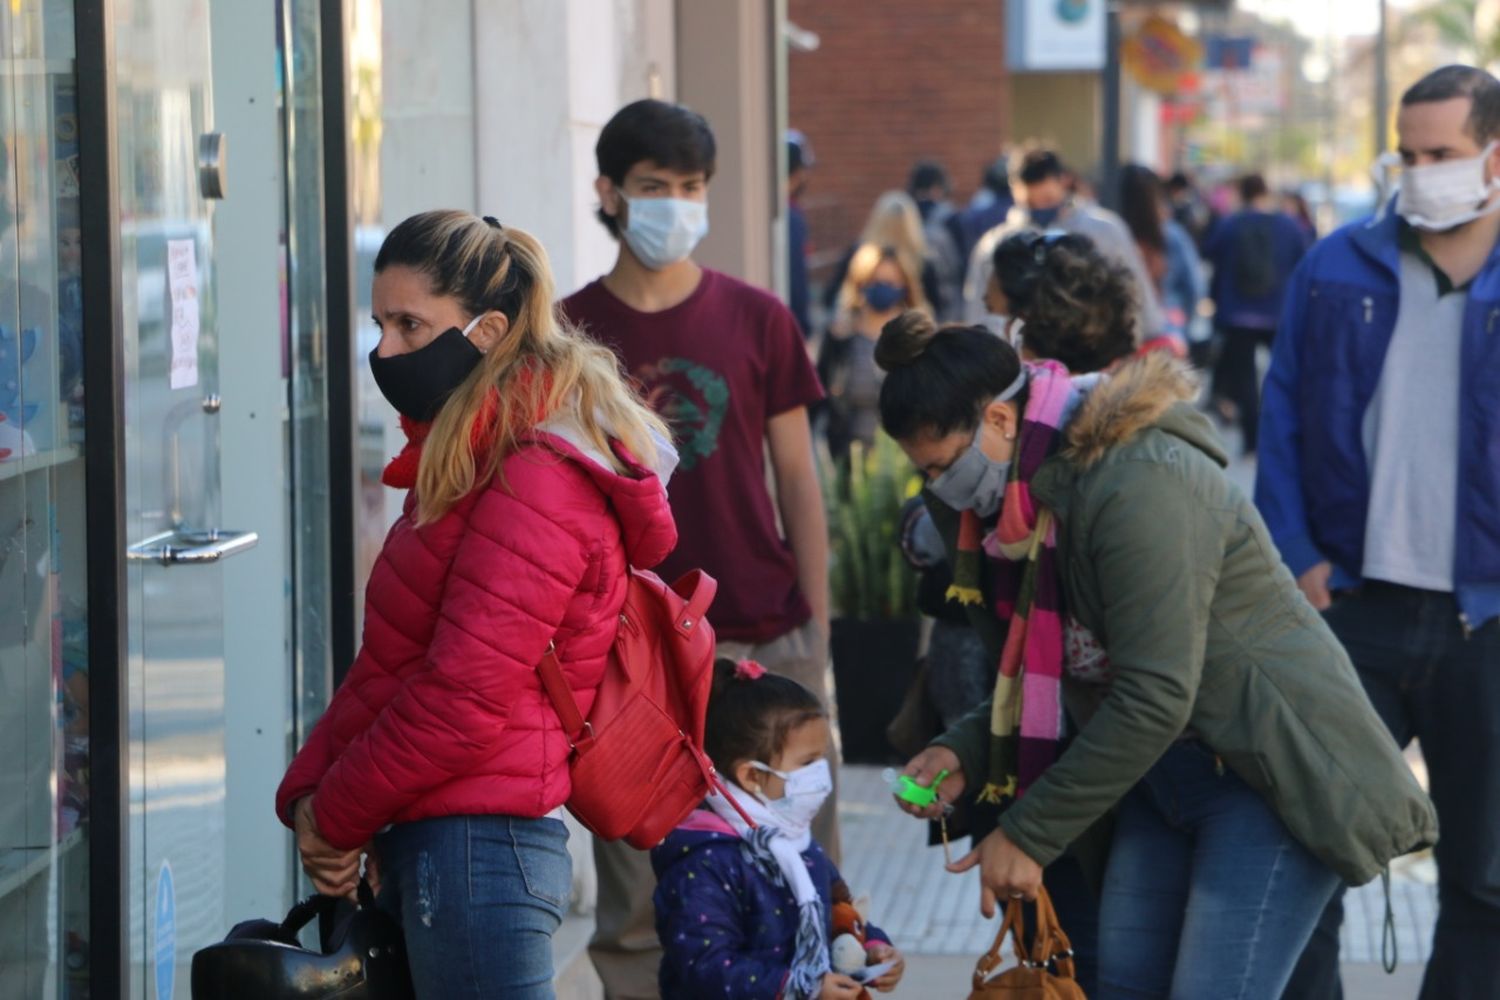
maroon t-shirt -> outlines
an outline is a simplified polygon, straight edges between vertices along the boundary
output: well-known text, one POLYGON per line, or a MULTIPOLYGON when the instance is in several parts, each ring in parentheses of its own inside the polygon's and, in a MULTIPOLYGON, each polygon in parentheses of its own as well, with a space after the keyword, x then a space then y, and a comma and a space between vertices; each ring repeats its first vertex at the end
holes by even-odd
POLYGON ((639 381, 648 400, 670 422, 682 460, 667 490, 679 533, 679 545, 657 572, 668 580, 700 566, 718 581, 719 591, 709 616, 718 635, 727 640, 762 643, 803 626, 812 613, 798 586, 796 561, 787 541, 779 534, 763 458, 767 422, 776 415, 817 402, 823 393, 790 310, 772 295, 721 273, 704 269, 700 284, 684 302, 662 312, 642 313, 621 301, 596 280, 562 302, 565 316, 619 353, 626 370, 639 381))

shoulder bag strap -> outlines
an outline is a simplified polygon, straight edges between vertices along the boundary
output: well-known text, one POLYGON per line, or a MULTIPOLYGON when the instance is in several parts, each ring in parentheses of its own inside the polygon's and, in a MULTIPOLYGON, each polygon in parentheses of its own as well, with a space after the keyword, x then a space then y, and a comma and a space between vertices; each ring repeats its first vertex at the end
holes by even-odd
POLYGON ((1050 962, 1055 962, 1059 976, 1071 979, 1076 977, 1074 955, 1070 940, 1058 921, 1055 909, 1045 888, 1039 891, 1037 902, 1038 933, 1034 953, 1036 964, 1044 966, 1050 962))
POLYGON ((550 643, 538 667, 538 672, 543 686, 556 711, 564 731, 575 746, 585 731, 586 723, 579 708, 556 655, 555 646, 550 643))
POLYGON ((1017 957, 1023 965, 1030 962, 1025 942, 1024 917, 1021 899, 1011 899, 1008 904, 1002 924, 989 951, 978 960, 973 977, 972 984, 974 992, 979 992, 1002 961, 1001 952, 1007 933, 1011 932, 1017 957))

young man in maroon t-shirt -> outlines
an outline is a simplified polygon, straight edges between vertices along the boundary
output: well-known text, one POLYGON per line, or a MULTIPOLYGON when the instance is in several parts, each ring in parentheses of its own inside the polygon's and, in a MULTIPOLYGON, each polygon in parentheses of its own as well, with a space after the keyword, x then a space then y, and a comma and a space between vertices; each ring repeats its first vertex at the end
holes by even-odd
MULTIPOLYGON (((622 108, 605 127, 597 144, 599 219, 621 243, 614 268, 561 303, 567 318, 613 349, 659 411, 671 422, 681 461, 668 493, 679 531, 679 547, 658 570, 666 579, 698 566, 717 579, 720 591, 709 613, 723 656, 747 657, 800 682, 833 706, 828 656, 828 536, 807 411, 823 395, 790 310, 770 294, 693 262, 691 254, 708 229, 706 196, 715 165, 716 142, 705 118, 681 106, 645 99, 622 108), (764 471, 767 453, 776 483, 774 500, 764 471)), ((654 882, 647 855, 613 843, 595 846, 600 873, 598 928, 590 950, 610 998, 655 997, 659 954, 650 895, 654 882)), ((838 858, 836 803, 832 795, 813 827, 826 852, 838 858)))

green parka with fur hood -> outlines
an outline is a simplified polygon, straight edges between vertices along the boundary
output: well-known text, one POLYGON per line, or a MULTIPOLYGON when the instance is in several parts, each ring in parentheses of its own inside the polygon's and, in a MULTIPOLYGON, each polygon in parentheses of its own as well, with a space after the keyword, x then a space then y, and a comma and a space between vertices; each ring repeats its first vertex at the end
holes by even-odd
MULTIPOLYGON (((1351 884, 1367 883, 1394 857, 1436 842, 1436 814, 1367 698, 1345 651, 1296 587, 1254 506, 1222 470, 1228 461, 1208 422, 1188 403, 1195 395, 1193 377, 1178 363, 1159 353, 1130 362, 1092 391, 1066 429, 1067 446, 1033 476, 1032 494, 1059 517, 1058 563, 1068 611, 1100 639, 1115 676, 1105 689, 1064 678, 1064 703, 1080 730, 1057 762, 999 820, 1009 837, 1036 862, 1047 865, 1101 819, 1185 731, 1193 733, 1268 801, 1299 841, 1351 884)), ((936 741, 959 754, 970 791, 980 786, 987 768, 990 706, 986 702, 936 741)), ((988 593, 973 617, 997 663, 1004 634, 988 593)), ((959 516, 928 495, 935 523, 952 553, 959 516)))

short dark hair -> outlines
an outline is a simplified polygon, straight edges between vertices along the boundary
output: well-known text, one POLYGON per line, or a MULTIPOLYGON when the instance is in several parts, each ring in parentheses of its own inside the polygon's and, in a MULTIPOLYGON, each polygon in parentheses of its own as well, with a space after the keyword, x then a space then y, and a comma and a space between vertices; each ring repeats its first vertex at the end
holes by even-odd
POLYGON ((1485 70, 1471 66, 1454 64, 1429 73, 1405 92, 1401 99, 1401 107, 1424 103, 1432 103, 1467 97, 1473 103, 1465 127, 1477 143, 1485 144, 1500 137, 1500 80, 1485 70))
POLYGON ((805 158, 803 144, 795 139, 789 138, 786 143, 787 153, 787 171, 789 175, 794 174, 803 169, 808 165, 805 158))
MULTIPOLYGON (((702 172, 711 179, 716 167, 716 142, 711 128, 703 116, 682 105, 651 99, 644 99, 629 104, 616 113, 604 127, 596 145, 596 157, 600 175, 607 177, 617 186, 622 184, 630 170, 641 162, 650 161, 665 169, 687 173, 702 172)), ((619 235, 618 221, 601 210, 597 214, 602 224, 615 236, 619 235)))
POLYGON ((704 749, 720 774, 730 778, 736 765, 748 761, 757 761, 769 765, 782 749, 791 731, 802 724, 827 716, 827 710, 811 691, 787 677, 767 672, 759 676, 741 675, 735 660, 720 658, 715 661, 712 686, 705 719, 704 749))
POLYGON ((914 165, 910 174, 908 184, 908 193, 914 195, 936 187, 942 189, 946 195, 951 189, 951 181, 946 169, 938 162, 931 160, 921 160, 914 165))
POLYGON ((1051 178, 1065 178, 1068 172, 1062 161, 1056 152, 1046 149, 1036 149, 1025 153, 1016 172, 1016 176, 1021 184, 1029 186, 1039 183, 1051 178))
POLYGON ((1000 156, 985 167, 982 176, 981 182, 984 187, 998 194, 1004 194, 1008 192, 1010 183, 1008 157, 1000 156))
POLYGON ((911 310, 885 324, 876 346, 875 361, 887 373, 880 390, 878 410, 885 432, 900 442, 924 433, 936 437, 977 427, 984 407, 1010 386, 1021 372, 1021 363, 1015 349, 986 328, 951 325, 938 328, 927 314, 911 310))
POLYGON ((1175 172, 1166 180, 1165 185, 1168 191, 1175 192, 1183 191, 1191 189, 1193 185, 1192 181, 1186 173, 1182 171, 1175 172))
POLYGON ((1269 188, 1263 176, 1257 173, 1244 175, 1239 182, 1239 194, 1242 203, 1247 206, 1269 193, 1269 188))

